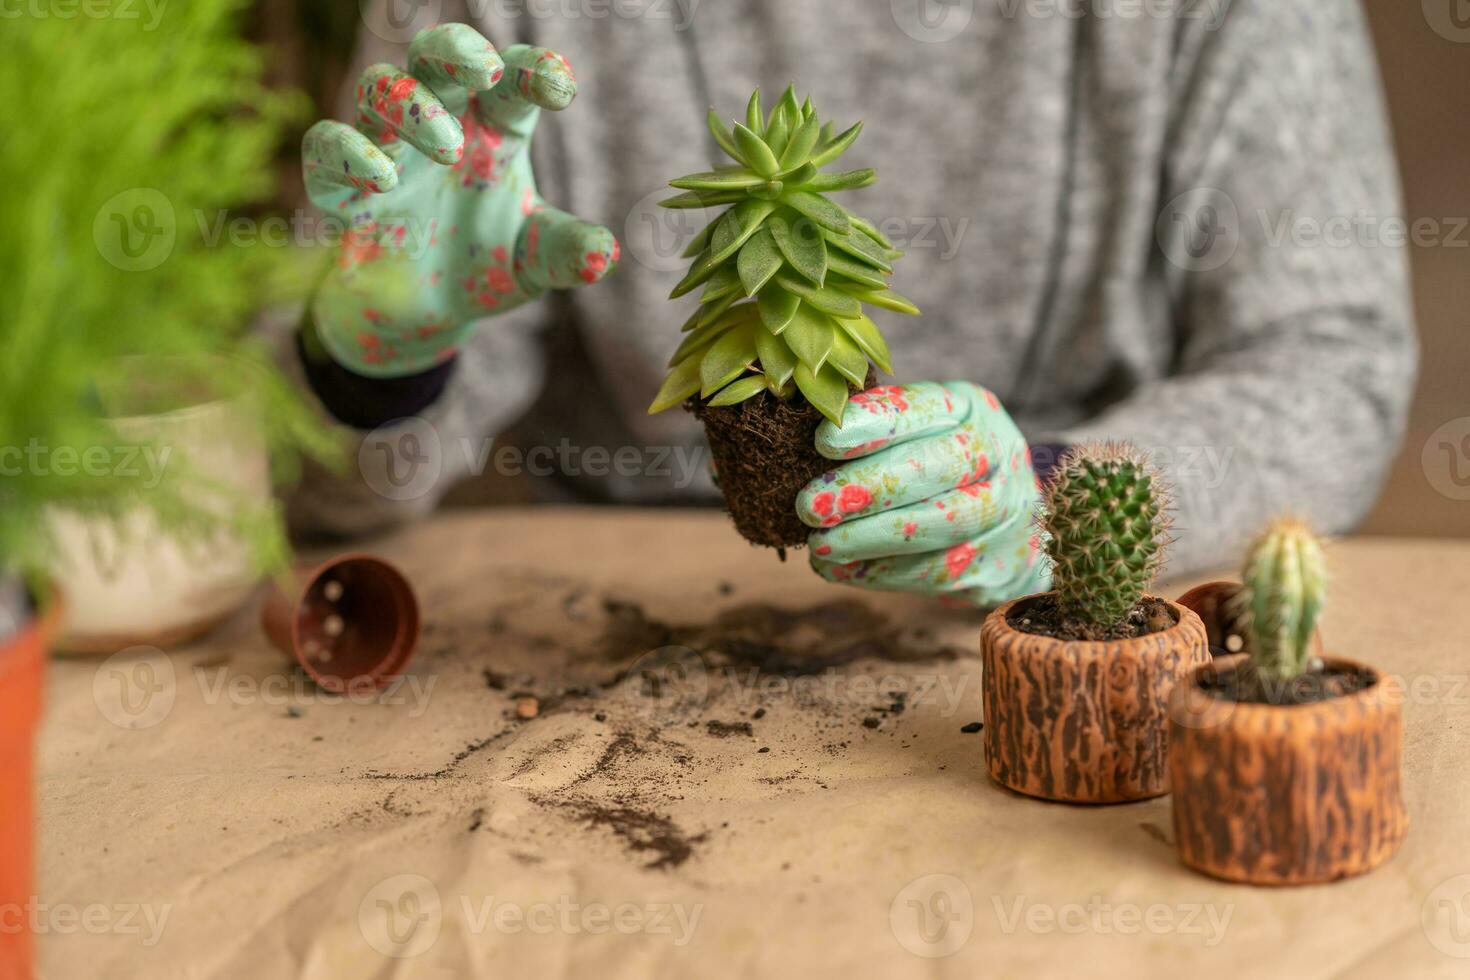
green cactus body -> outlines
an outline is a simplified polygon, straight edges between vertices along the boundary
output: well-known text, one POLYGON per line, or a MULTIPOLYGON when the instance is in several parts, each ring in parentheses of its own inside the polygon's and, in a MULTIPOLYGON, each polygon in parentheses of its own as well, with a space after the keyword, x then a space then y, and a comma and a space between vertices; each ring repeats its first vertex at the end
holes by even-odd
POLYGON ((1052 564, 1052 581, 1061 615, 1106 630, 1121 623, 1142 598, 1160 568, 1167 539, 1167 497, 1155 470, 1129 445, 1106 444, 1081 447, 1070 454, 1054 474, 1047 491, 1046 510, 1042 523, 1047 535, 1046 550, 1052 564))
POLYGON ((1272 680, 1289 680, 1314 668, 1313 636, 1325 599, 1326 583, 1325 560, 1320 542, 1302 522, 1292 519, 1281 519, 1272 524, 1252 546, 1243 574, 1245 591, 1242 597, 1249 614, 1251 664, 1257 673, 1272 680))

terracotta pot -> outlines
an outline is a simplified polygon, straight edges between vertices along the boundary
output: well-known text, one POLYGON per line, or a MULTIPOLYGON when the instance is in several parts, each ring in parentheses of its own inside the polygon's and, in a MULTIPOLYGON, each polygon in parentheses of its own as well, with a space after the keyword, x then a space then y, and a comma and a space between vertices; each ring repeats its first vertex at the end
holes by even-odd
POLYGON ((380 688, 402 672, 416 651, 420 628, 419 606, 412 588, 402 573, 383 559, 364 554, 345 554, 314 566, 303 566, 294 573, 287 589, 273 583, 261 611, 262 628, 273 644, 286 655, 295 659, 320 687, 333 693, 365 692, 380 688))
POLYGON ((1397 682, 1351 661, 1327 657, 1329 667, 1373 673, 1374 682, 1363 690, 1316 703, 1280 705, 1236 702, 1204 689, 1204 681, 1232 673, 1247 657, 1234 655, 1203 666, 1177 687, 1170 704, 1174 827, 1178 850, 1185 865, 1216 878, 1265 885, 1315 884, 1363 873, 1391 858, 1407 831, 1408 820, 1401 796, 1402 716, 1397 682))
MULTIPOLYGON (((1188 591, 1178 599, 1179 604, 1193 610, 1205 624, 1211 655, 1221 657, 1247 652, 1248 635, 1245 612, 1238 607, 1237 600, 1243 587, 1239 582, 1215 581, 1198 586, 1188 591)), ((1319 657, 1326 654, 1320 628, 1313 632, 1315 649, 1319 657)))
POLYGON ((992 612, 982 627, 984 742, 988 773, 1000 785, 1031 796, 1076 803, 1115 803, 1156 797, 1168 792, 1167 703, 1171 688, 1197 666, 1209 661, 1204 625, 1192 611, 1166 600, 1176 624, 1159 632, 1115 642, 1069 641, 1022 632, 1007 621, 1040 597, 1034 596, 1016 600, 992 612))
MULTIPOLYGON (((60 602, 53 602, 44 613, 34 618, 25 630, 0 645, 0 887, 0 909, 26 909, 34 893, 33 874, 34 836, 34 745, 42 707, 44 672, 47 650, 60 618, 60 602)), ((33 976, 33 936, 24 923, 18 931, 0 927, 0 979, 17 980, 33 976)))

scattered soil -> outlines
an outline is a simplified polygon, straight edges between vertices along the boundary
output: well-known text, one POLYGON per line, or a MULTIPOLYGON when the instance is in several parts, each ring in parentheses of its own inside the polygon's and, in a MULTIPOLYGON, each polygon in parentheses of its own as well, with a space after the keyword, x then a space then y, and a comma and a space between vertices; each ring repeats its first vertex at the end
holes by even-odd
POLYGON ((857 599, 840 599, 801 609, 788 609, 762 603, 741 605, 721 612, 710 622, 697 625, 670 624, 651 618, 638 603, 607 601, 608 622, 596 654, 613 662, 626 661, 668 646, 682 646, 733 665, 755 667, 763 673, 796 676, 815 674, 868 658, 897 662, 927 662, 956 659, 967 652, 953 646, 918 646, 901 628, 892 626, 886 617, 857 599))
POLYGON ((1165 600, 1147 596, 1137 604, 1121 622, 1111 627, 1102 627, 1060 614, 1053 594, 1048 593, 1015 606, 1006 618, 1012 628, 1031 634, 1072 641, 1112 641, 1135 638, 1162 631, 1177 625, 1177 616, 1165 600))
POLYGON ((706 722, 707 734, 720 738, 727 738, 733 736, 739 736, 754 737, 753 726, 748 722, 737 722, 733 723, 710 720, 706 722))
MULTIPOLYGON (((784 559, 785 548, 803 546, 811 530, 795 512, 795 498, 806 484, 835 466, 814 448, 815 433, 824 416, 799 395, 786 402, 767 392, 737 405, 713 408, 694 398, 685 405, 704 425, 715 469, 715 478, 739 533, 754 544, 778 549, 784 559)), ((876 377, 870 370, 865 387, 876 384, 876 377)))
POLYGON ((610 805, 587 799, 554 800, 536 799, 539 804, 562 810, 591 826, 610 829, 630 851, 653 854, 653 859, 644 866, 652 870, 666 870, 679 867, 693 855, 695 846, 706 841, 707 834, 687 835, 668 817, 632 806, 610 805))
POLYGON ((1219 698, 1235 702, 1287 706, 1317 703, 1349 695, 1368 688, 1377 682, 1379 676, 1371 670, 1348 668, 1331 665, 1305 673, 1288 681, 1275 681, 1261 676, 1247 665, 1243 668, 1231 670, 1220 675, 1203 677, 1200 682, 1204 690, 1219 698))

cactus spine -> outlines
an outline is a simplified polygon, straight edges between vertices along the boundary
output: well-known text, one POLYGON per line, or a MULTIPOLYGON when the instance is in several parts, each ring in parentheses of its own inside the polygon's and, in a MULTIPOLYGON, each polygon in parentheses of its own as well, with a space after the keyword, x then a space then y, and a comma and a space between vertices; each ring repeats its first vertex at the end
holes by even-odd
POLYGON ((1131 445, 1107 443, 1078 447, 1058 466, 1046 491, 1046 505, 1042 523, 1047 536, 1046 550, 1051 562, 1053 585, 1061 615, 1105 630, 1120 624, 1141 599, 1160 568, 1167 540, 1167 495, 1154 468, 1131 445))
POLYGON ((1256 673, 1270 680, 1290 680, 1316 667, 1312 637, 1325 600, 1326 583, 1325 560, 1320 542, 1303 523, 1290 517, 1274 521, 1251 547, 1243 574, 1245 589, 1241 597, 1248 614, 1251 664, 1256 673))

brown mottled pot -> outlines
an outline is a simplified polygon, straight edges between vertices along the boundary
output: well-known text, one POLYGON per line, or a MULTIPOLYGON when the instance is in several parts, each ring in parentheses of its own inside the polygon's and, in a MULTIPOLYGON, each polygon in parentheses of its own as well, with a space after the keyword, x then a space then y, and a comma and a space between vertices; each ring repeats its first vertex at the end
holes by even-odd
MULTIPOLYGON (((1220 657, 1247 652, 1248 635, 1245 611, 1240 606, 1238 599, 1243 587, 1239 582, 1217 581, 1199 585, 1179 597, 1178 602, 1196 613, 1205 624, 1211 656, 1220 657)), ((1315 652, 1320 657, 1325 655, 1321 632, 1319 628, 1314 633, 1315 652)))
MULTIPOLYGON (((1170 704, 1171 764, 1175 836, 1181 858, 1187 866, 1216 878, 1265 885, 1292 885, 1324 882, 1367 872, 1393 856, 1409 824, 1401 796, 1402 720, 1397 682, 1377 674, 1371 687, 1314 704, 1280 705, 1234 702, 1203 689, 1202 680, 1236 670, 1245 656, 1221 658, 1199 669, 1176 688, 1170 704)), ((1369 670, 1350 661, 1328 657, 1327 664, 1344 669, 1369 670)))
POLYGON ((986 761, 990 777, 1003 786, 1031 796, 1076 803, 1115 803, 1156 797, 1168 792, 1167 701, 1173 685, 1209 659, 1204 626, 1193 612, 1165 599, 1176 620, 1170 628, 1138 638, 1107 642, 1069 641, 1027 633, 1012 627, 1007 618, 1038 598, 1034 596, 1013 601, 991 613, 982 627, 982 683, 986 761))

